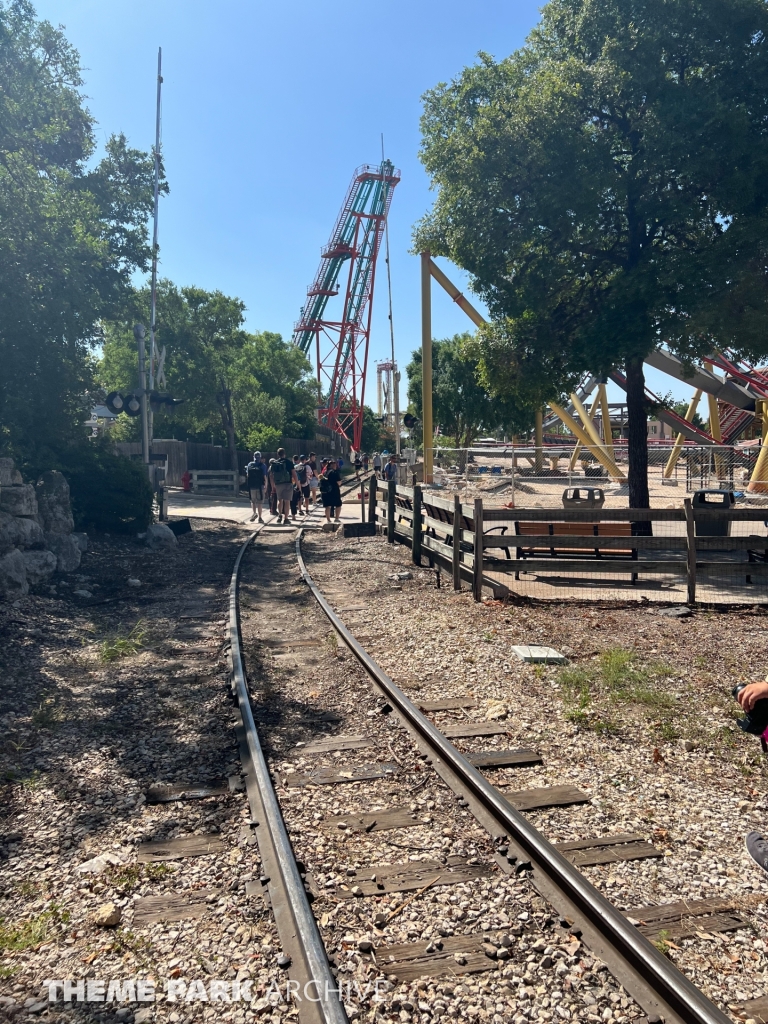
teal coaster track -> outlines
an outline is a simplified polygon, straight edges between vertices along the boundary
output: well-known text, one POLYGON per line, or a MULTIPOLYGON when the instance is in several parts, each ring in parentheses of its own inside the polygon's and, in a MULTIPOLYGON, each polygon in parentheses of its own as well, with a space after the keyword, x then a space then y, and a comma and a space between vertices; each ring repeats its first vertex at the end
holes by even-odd
POLYGON ((321 263, 294 331, 293 342, 316 364, 319 402, 318 421, 348 438, 355 450, 360 450, 367 364, 370 334, 376 263, 394 189, 400 179, 400 173, 387 159, 378 166, 363 165, 356 170, 328 244, 321 254, 321 263), (340 294, 343 285, 344 297, 340 320, 330 320, 327 315, 328 300, 340 294))

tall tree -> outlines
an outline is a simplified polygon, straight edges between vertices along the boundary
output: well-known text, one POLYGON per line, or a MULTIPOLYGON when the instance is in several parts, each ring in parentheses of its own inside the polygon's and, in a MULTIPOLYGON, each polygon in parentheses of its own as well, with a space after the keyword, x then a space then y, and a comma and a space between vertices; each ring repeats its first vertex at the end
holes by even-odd
MULTIPOLYGON (((433 343, 432 350, 433 373, 433 420, 444 435, 454 439, 457 448, 468 449, 482 431, 513 430, 523 429, 532 425, 533 411, 510 398, 492 397, 479 380, 479 368, 475 352, 474 335, 464 333, 433 343)), ((408 401, 418 418, 422 416, 422 355, 420 350, 415 350, 406 369, 408 380, 408 401)))
POLYGON ((662 341, 687 361, 726 347, 756 359, 768 352, 768 231, 768 8, 762 0, 550 0, 525 46, 500 64, 485 55, 451 84, 439 86, 425 96, 422 158, 439 192, 433 212, 416 228, 416 248, 447 256, 472 273, 475 288, 487 302, 494 322, 482 332, 482 373, 489 389, 498 394, 520 394, 542 401, 568 391, 582 373, 624 370, 629 420, 629 497, 631 507, 648 506, 646 419, 643 360, 662 341))
POLYGON ((50 468, 63 447, 82 442, 92 376, 91 350, 98 341, 97 323, 121 302, 135 270, 146 270, 150 253, 146 224, 152 209, 153 165, 149 155, 130 148, 122 135, 111 137, 102 160, 95 164, 94 120, 82 101, 79 57, 60 31, 37 19, 29 0, 0 2, 0 304, 0 445, 31 468, 50 468))
MULTIPOLYGON (((193 287, 179 288, 165 279, 158 285, 156 322, 159 347, 166 347, 165 373, 170 394, 184 402, 171 412, 156 413, 155 434, 172 428, 176 437, 207 440, 212 434, 223 435, 230 453, 230 465, 237 470, 237 443, 260 446, 266 436, 307 436, 313 429, 316 389, 310 377, 310 366, 298 348, 285 343, 279 335, 269 332, 250 334, 243 329, 245 305, 239 299, 193 287)), ((105 325, 105 342, 97 376, 105 389, 130 389, 137 384, 137 354, 131 326, 136 319, 148 318, 149 292, 145 288, 133 294, 120 319, 105 325)), ((132 423, 122 423, 122 430, 136 429, 132 423)))

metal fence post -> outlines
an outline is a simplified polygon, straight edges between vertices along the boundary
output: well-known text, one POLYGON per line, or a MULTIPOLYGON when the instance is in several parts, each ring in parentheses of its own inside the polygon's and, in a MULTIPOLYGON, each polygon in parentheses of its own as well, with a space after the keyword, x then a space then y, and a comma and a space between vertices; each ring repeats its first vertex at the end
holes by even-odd
POLYGON ((418 484, 413 487, 413 510, 412 533, 412 560, 415 565, 421 566, 422 546, 422 489, 418 484))
POLYGON ((395 504, 396 489, 397 485, 395 481, 391 480, 388 482, 387 503, 387 539, 389 544, 394 544, 395 536, 395 504))
POLYGON ((462 515, 462 506, 460 497, 457 493, 454 497, 453 530, 453 541, 452 562, 453 584, 454 591, 461 591, 460 565, 461 553, 461 539, 463 522, 462 515))
POLYGON ((687 564, 688 604, 694 606, 696 598, 696 557, 695 524, 691 498, 684 498, 684 504, 686 523, 687 551, 687 564))
POLYGON ((473 554, 474 558, 473 573, 473 597, 476 602, 480 602, 482 598, 483 556, 483 502, 481 498, 476 498, 474 502, 474 535, 473 554))

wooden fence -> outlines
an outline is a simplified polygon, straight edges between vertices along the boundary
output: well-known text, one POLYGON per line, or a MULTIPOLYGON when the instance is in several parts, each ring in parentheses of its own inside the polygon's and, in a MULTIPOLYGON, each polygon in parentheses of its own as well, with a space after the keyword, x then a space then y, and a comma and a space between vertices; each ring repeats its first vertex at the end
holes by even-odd
POLYGON ((369 487, 369 520, 385 532, 390 543, 401 541, 411 546, 414 564, 421 565, 424 555, 431 562, 451 571, 454 589, 460 590, 462 578, 471 582, 475 600, 481 600, 483 585, 498 593, 508 590, 499 581, 486 575, 533 573, 595 575, 609 573, 628 575, 633 586, 641 575, 679 576, 686 580, 688 604, 696 601, 697 575, 704 574, 715 580, 742 578, 746 583, 768 580, 768 534, 729 536, 730 524, 766 521, 768 509, 695 510, 689 498, 680 509, 631 509, 485 508, 479 497, 472 504, 462 503, 459 494, 448 500, 421 489, 383 483, 372 478, 369 487))

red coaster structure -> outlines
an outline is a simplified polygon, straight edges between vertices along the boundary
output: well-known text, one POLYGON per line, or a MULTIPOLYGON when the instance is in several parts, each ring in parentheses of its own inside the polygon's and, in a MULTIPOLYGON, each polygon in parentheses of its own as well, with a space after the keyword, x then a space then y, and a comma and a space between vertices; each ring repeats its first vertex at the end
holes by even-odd
POLYGON ((318 421, 347 438, 355 450, 360 450, 376 263, 394 188, 400 180, 400 173, 387 159, 378 166, 364 165, 356 170, 328 244, 321 254, 321 263, 294 331, 293 342, 310 358, 315 357, 319 396, 318 421), (326 307, 329 299, 340 294, 342 283, 346 286, 340 320, 327 319, 326 307))

